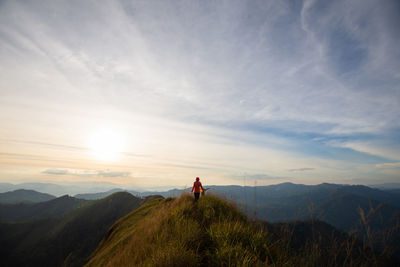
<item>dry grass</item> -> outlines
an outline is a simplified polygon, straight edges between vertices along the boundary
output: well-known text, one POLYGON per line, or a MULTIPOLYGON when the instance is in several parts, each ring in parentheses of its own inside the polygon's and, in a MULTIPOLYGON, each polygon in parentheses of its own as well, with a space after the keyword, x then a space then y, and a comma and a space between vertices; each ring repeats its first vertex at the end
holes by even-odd
POLYGON ((313 221, 303 224, 283 224, 279 226, 267 227, 263 224, 251 222, 231 203, 214 196, 204 196, 196 204, 191 195, 184 195, 175 199, 156 199, 120 220, 113 226, 96 251, 87 266, 379 266, 383 261, 378 257, 372 257, 373 252, 369 246, 362 246, 354 236, 321 233, 320 229, 313 225, 313 221), (311 233, 306 233, 306 238, 299 240, 299 230, 302 226, 311 228, 311 233))

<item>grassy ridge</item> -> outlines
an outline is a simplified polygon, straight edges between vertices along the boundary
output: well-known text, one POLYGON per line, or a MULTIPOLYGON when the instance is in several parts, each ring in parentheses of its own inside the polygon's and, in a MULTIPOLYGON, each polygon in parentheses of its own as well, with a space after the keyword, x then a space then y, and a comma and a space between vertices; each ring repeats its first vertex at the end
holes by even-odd
POLYGON ((96 250, 87 266, 267 266, 377 266, 388 263, 383 259, 376 256, 354 239, 322 222, 303 222, 299 224, 271 224, 250 222, 234 205, 214 196, 205 196, 195 203, 190 195, 184 195, 176 199, 155 199, 121 219, 110 229, 96 250))
POLYGON ((263 255, 256 255, 263 253, 264 237, 261 231, 256 231, 247 224, 247 219, 232 205, 215 197, 204 197, 197 204, 193 203, 193 198, 187 195, 176 199, 156 199, 120 220, 112 227, 88 264, 88 266, 169 266, 221 265, 217 263, 227 263, 240 262, 244 264, 254 264, 262 261, 258 260, 263 255))

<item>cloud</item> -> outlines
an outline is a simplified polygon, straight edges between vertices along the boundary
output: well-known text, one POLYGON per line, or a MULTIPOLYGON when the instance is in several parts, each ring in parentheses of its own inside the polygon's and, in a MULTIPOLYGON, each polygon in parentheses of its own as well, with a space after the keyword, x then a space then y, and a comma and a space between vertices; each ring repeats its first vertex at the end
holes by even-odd
POLYGON ((295 169, 288 169, 289 172, 297 172, 301 171, 300 172, 304 171, 308 171, 315 170, 315 168, 299 168, 295 169))
POLYGON ((82 177, 126 177, 130 175, 130 172, 120 171, 113 171, 105 170, 107 171, 101 170, 86 170, 68 169, 70 170, 64 169, 48 169, 41 172, 45 174, 58 175, 66 175, 82 177))
MULTIPOLYGON (((18 33, 11 30, 2 36, 9 42, 29 46, 56 65, 61 75, 66 76, 71 83, 85 83, 81 94, 88 99, 103 98, 126 107, 132 107, 131 99, 137 99, 134 106, 149 113, 148 107, 159 107, 161 111, 175 117, 221 123, 238 123, 273 124, 278 128, 288 128, 297 131, 330 131, 334 133, 347 133, 376 131, 387 125, 388 114, 397 114, 393 109, 397 110, 391 97, 377 94, 373 91, 361 91, 356 84, 350 83, 329 72, 329 65, 338 65, 340 70, 352 69, 359 56, 349 63, 347 53, 354 55, 354 51, 372 49, 374 39, 364 39, 367 31, 383 35, 370 22, 366 21, 366 29, 355 30, 365 16, 370 14, 364 6, 373 7, 373 3, 362 4, 363 8, 359 9, 360 3, 350 5, 350 11, 344 2, 322 6, 319 2, 307 1, 304 6, 292 6, 290 2, 254 4, 237 2, 228 4, 214 3, 214 14, 209 14, 206 4, 189 5, 181 4, 182 14, 167 1, 143 5, 133 2, 123 1, 95 7, 82 3, 77 6, 53 3, 42 10, 28 3, 16 5, 8 4, 3 10, 9 9, 24 16, 23 22, 5 18, 5 22, 19 28, 28 37, 22 40, 18 33), (100 97, 90 94, 94 84, 100 84, 105 88, 116 90, 117 94, 108 95, 111 90, 95 90, 100 97), (300 20, 309 35, 313 36, 312 43, 303 35, 300 20), (337 14, 343 14, 345 23, 340 24, 337 14), (58 10, 56 18, 49 16, 51 10, 58 10), (331 124, 331 128, 317 127, 327 122, 331 124), (322 56, 312 48, 321 46, 322 56), (69 19, 70 14, 76 14, 77 21, 69 19), (292 18, 282 24, 281 17, 292 18), (103 51, 110 51, 109 56, 105 57, 103 51), (101 29, 102 35, 93 34, 101 29), (41 28, 31 28, 39 23, 41 28), (103 16, 107 9, 110 16, 103 16), (376 105, 378 101, 387 105, 376 105), (380 112, 369 112, 378 108, 380 112), (202 23, 189 23, 196 20, 202 23), (59 28, 63 29, 61 36, 59 28), (355 14, 356 20, 351 18, 355 14)), ((35 54, 24 55, 23 63, 35 58, 35 54)), ((368 76, 361 73, 356 79, 361 81, 368 76)), ((360 64, 369 65, 368 59, 362 59, 360 64)), ((386 17, 377 12, 374 17, 386 17)), ((45 96, 52 96, 46 89, 45 96)))
POLYGON ((253 175, 249 175, 245 177, 253 180, 286 180, 290 178, 286 177, 280 177, 272 176, 264 174, 251 174, 253 175))
POLYGON ((229 176, 232 177, 235 179, 240 180, 240 179, 245 181, 248 180, 289 180, 292 178, 288 177, 283 177, 273 176, 265 174, 244 174, 242 175, 233 175, 229 176))
POLYGON ((348 138, 342 139, 338 138, 330 140, 325 141, 328 146, 336 147, 347 148, 358 152, 363 154, 363 155, 376 158, 377 161, 383 161, 379 163, 384 163, 390 161, 394 162, 400 160, 400 155, 399 151, 400 145, 396 139, 398 138, 396 137, 384 135, 384 139, 378 138, 375 136, 369 137, 360 137, 357 141, 357 138, 348 138))
POLYGON ((46 174, 57 175, 66 175, 71 173, 67 170, 57 169, 48 169, 42 172, 42 173, 46 174))
POLYGON ((97 175, 99 176, 106 177, 125 177, 130 175, 130 172, 121 172, 105 171, 99 171, 97 175))
MULTIPOLYGON (((54 81, 64 86, 64 92, 73 92, 75 86, 79 86, 81 95, 65 94, 63 101, 74 103, 89 101, 88 105, 94 104, 91 99, 106 99, 110 102, 132 110, 132 106, 144 112, 159 111, 179 119, 191 120, 195 118, 216 123, 249 122, 257 124, 274 124, 277 129, 289 124, 302 126, 289 128, 299 131, 330 131, 334 133, 346 133, 379 131, 388 126, 389 121, 397 122, 391 114, 398 114, 397 101, 387 94, 377 94, 376 90, 369 89, 359 83, 369 77, 372 60, 369 56, 376 46, 383 46, 375 40, 384 40, 391 49, 377 53, 388 60, 392 58, 397 38, 386 26, 385 13, 390 11, 385 5, 379 4, 380 8, 374 8, 377 4, 373 2, 348 4, 339 0, 332 4, 324 4, 318 1, 306 1, 304 5, 293 5, 288 1, 266 1, 260 4, 236 2, 232 3, 217 2, 213 4, 213 14, 208 11, 206 2, 193 5, 181 3, 179 8, 172 8, 173 4, 169 1, 153 2, 147 5, 127 1, 111 2, 106 5, 95 6, 85 3, 70 5, 62 1, 39 7, 28 3, 16 4, 9 3, 3 7, 3 25, 9 26, 0 37, 16 50, 25 52, 18 67, 31 69, 31 64, 38 62, 48 62, 37 71, 45 74, 54 64, 59 74, 54 81), (359 70, 351 82, 331 72, 331 66, 344 72, 355 69, 359 70), (7 14, 19 14, 24 20, 17 20, 7 14), (329 129, 322 127, 327 121, 332 125, 329 129), (374 10, 371 22, 369 10, 374 10), (133 106, 130 99, 137 99, 133 106), (290 18, 283 23, 282 17, 290 18), (378 35, 382 38, 369 38, 378 35), (56 17, 50 15, 57 11, 56 17), (383 38, 386 34, 392 38, 383 38), (105 57, 104 51, 109 51, 105 57)), ((44 97, 55 101, 58 96, 47 89, 41 88, 44 97)), ((379 90, 392 91, 398 79, 379 90)), ((395 68, 396 59, 392 59, 391 68, 395 68)), ((13 60, 7 53, 1 57, 13 60)), ((47 79, 48 75, 36 75, 47 79)), ((383 63, 379 68, 385 69, 383 63)))
POLYGON ((376 167, 379 168, 400 168, 400 162, 396 162, 394 163, 389 163, 377 164, 376 167))
POLYGON ((42 142, 32 141, 22 140, 8 139, 0 138, 0 142, 9 143, 13 143, 27 145, 33 145, 43 147, 47 147, 55 149, 66 150, 77 151, 75 150, 82 151, 87 150, 87 148, 83 147, 71 146, 58 144, 42 142))

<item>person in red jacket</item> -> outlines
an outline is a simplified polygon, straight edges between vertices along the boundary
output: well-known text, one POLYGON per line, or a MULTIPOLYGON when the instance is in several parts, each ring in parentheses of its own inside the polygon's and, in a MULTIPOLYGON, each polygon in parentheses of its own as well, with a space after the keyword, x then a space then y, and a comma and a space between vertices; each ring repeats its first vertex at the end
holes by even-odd
POLYGON ((199 198, 201 190, 204 190, 200 181, 199 182, 200 178, 198 177, 196 177, 196 180, 193 185, 191 192, 194 192, 195 201, 197 201, 199 198))

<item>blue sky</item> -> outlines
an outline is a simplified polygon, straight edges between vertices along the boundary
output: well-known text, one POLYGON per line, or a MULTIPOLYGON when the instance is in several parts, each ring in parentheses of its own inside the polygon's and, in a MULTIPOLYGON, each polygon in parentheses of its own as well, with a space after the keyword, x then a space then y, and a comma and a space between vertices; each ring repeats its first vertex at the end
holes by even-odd
POLYGON ((313 184, 323 182, 368 184, 400 181, 400 49, 400 3, 396 1, 103 1, 0 1, 0 181, 103 181, 140 186, 189 184, 196 175, 213 184, 241 184, 246 183, 268 184, 286 181, 313 184))

